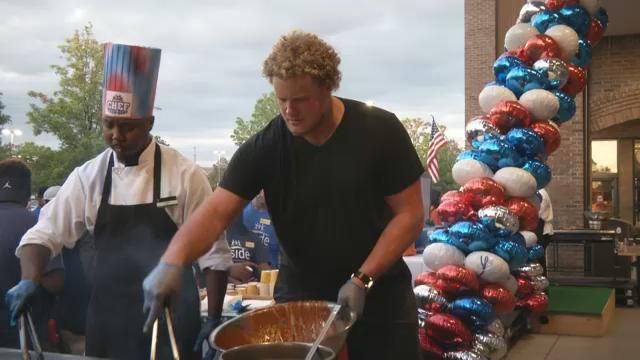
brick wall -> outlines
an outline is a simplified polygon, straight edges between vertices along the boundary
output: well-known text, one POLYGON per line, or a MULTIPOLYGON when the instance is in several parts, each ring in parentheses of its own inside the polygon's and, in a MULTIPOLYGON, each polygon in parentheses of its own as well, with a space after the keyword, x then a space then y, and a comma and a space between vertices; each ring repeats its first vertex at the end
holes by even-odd
POLYGON ((594 50, 591 68, 589 75, 589 106, 592 131, 597 131, 631 120, 640 119, 640 35, 630 35, 605 38, 594 50))
POLYGON ((466 121, 475 116, 483 114, 478 103, 478 95, 485 85, 494 79, 492 65, 496 58, 495 50, 496 46, 496 0, 465 0, 465 111, 466 121))

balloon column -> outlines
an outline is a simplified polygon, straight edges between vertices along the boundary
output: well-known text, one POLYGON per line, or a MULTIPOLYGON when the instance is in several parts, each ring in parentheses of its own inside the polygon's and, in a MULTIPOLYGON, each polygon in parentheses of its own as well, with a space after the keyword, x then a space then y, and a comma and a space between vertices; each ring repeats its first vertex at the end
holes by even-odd
POLYGON ((602 38, 609 18, 598 0, 528 0, 523 6, 516 24, 505 35, 505 53, 496 60, 493 67, 495 79, 479 93, 479 103, 484 114, 471 119, 465 127, 469 149, 460 154, 452 170, 452 177, 462 188, 445 194, 437 211, 446 228, 433 232, 423 254, 425 265, 431 270, 417 277, 414 292, 419 305, 420 339, 423 351, 433 357, 448 359, 499 359, 505 355, 507 347, 504 337, 504 326, 496 316, 518 308, 538 315, 546 311, 548 299, 544 291, 549 284, 537 259, 544 257, 544 249, 537 243, 536 230, 540 200, 538 191, 551 183, 552 172, 545 159, 560 146, 559 126, 573 117, 576 111, 575 97, 584 89, 592 50, 602 38))

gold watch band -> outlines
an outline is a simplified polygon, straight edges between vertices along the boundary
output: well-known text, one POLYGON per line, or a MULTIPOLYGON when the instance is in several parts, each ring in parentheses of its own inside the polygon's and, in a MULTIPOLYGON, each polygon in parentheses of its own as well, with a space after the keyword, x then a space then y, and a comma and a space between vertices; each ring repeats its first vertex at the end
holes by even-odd
POLYGON ((374 281, 372 277, 360 271, 358 271, 351 275, 352 278, 356 278, 361 281, 366 289, 370 289, 374 283, 374 281))

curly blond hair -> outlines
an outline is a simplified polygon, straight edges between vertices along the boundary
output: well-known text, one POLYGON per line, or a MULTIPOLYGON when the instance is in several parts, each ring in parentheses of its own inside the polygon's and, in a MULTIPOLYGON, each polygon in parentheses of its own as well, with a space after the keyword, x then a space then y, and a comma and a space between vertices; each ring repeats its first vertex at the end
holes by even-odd
POLYGON ((294 31, 290 33, 282 36, 279 41, 275 44, 270 55, 266 58, 263 64, 263 75, 271 82, 274 77, 282 79, 288 79, 299 76, 305 75, 309 75, 332 91, 337 90, 340 84, 341 77, 341 73, 338 67, 340 63, 340 58, 334 48, 314 34, 300 31, 294 31))

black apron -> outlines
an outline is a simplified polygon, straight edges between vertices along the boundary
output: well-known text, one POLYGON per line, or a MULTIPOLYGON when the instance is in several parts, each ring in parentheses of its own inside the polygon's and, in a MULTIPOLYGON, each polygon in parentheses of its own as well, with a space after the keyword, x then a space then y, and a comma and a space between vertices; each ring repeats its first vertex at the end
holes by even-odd
MULTIPOLYGON (((417 305, 411 284, 411 273, 401 258, 388 272, 377 280, 367 295, 363 315, 356 323, 350 332, 347 342, 349 360, 392 359, 406 359, 413 360, 422 359, 418 339, 417 305)), ((274 294, 277 303, 301 300, 322 300, 335 302, 340 288, 347 279, 328 275, 326 269, 322 275, 317 272, 303 271, 296 267, 281 248, 281 264, 274 294)), ((331 268, 330 259, 327 267, 331 268)))
MULTIPOLYGON (((110 205, 108 201, 111 193, 113 156, 110 158, 94 232, 96 252, 94 284, 87 317, 86 355, 118 359, 149 359, 152 336, 142 334, 144 322, 142 281, 158 262, 178 228, 164 209, 157 205, 166 199, 160 199, 161 169, 161 148, 156 144, 154 160, 154 173, 153 202, 148 204, 130 205, 110 205)), ((175 331, 182 359, 200 358, 191 351, 200 329, 199 313, 200 303, 194 276, 191 267, 185 267, 181 291, 171 302, 175 331)), ((164 317, 160 319, 158 337, 158 359, 172 359, 164 317)))

